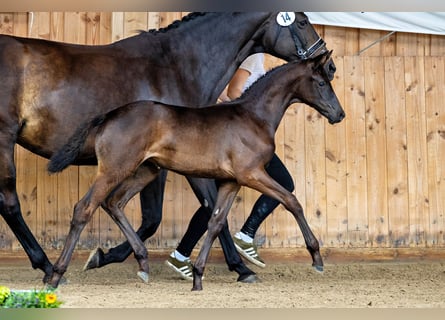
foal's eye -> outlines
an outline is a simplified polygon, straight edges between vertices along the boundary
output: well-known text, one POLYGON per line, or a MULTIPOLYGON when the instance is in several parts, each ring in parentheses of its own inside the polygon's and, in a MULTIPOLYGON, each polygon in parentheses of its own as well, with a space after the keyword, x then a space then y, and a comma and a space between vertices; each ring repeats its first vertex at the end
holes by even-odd
POLYGON ((319 84, 320 87, 322 87, 327 83, 324 81, 320 81, 319 84))

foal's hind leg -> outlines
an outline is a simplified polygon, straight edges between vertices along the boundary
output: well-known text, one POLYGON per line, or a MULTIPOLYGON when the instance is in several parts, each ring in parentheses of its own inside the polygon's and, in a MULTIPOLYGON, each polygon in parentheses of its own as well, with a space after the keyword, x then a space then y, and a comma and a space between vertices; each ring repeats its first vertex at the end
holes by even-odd
POLYGON ((218 235, 226 222, 226 218, 237 193, 241 187, 236 182, 232 181, 224 181, 219 187, 217 200, 211 217, 208 224, 208 231, 193 268, 193 291, 202 290, 202 278, 206 262, 212 245, 215 239, 218 235))
POLYGON ((134 231, 131 225, 125 215, 123 209, 131 198, 155 178, 159 171, 160 170, 151 165, 140 166, 135 174, 122 182, 107 198, 103 203, 102 206, 118 225, 126 237, 134 252, 140 268, 137 275, 145 282, 147 283, 149 270, 147 249, 139 237, 134 231))
POLYGON ((81 233, 86 225, 91 219, 92 216, 98 207, 106 198, 114 188, 118 185, 122 178, 120 178, 119 174, 124 174, 125 169, 118 172, 114 171, 106 173, 99 171, 93 184, 84 197, 75 205, 72 219, 71 220, 69 232, 66 238, 65 244, 61 253, 53 268, 53 273, 48 282, 49 285, 55 288, 57 287, 61 278, 66 271, 72 256, 72 254, 79 239, 81 233))
POLYGON ((305 240, 306 246, 313 260, 313 266, 317 271, 322 272, 323 270, 323 263, 321 255, 319 251, 319 243, 318 241, 312 232, 304 216, 302 207, 295 196, 270 177, 264 169, 258 169, 254 172, 250 172, 249 177, 244 179, 240 184, 250 187, 279 201, 284 205, 286 209, 292 213, 298 224, 305 240))
MULTIPOLYGON (((193 191, 200 202, 201 206, 195 214, 190 222, 186 233, 180 243, 186 243, 188 247, 193 248, 202 236, 207 230, 208 221, 210 220, 215 203, 218 191, 215 181, 211 179, 198 178, 187 176, 187 179, 193 191), (199 223, 193 223, 198 219, 205 220, 205 225, 203 222, 199 223)), ((257 281, 257 277, 255 273, 245 265, 235 247, 226 221, 218 236, 224 255, 227 264, 230 271, 235 271, 239 274, 237 281, 248 283, 252 283, 257 281)))
MULTIPOLYGON (((0 143, 0 213, 22 246, 29 258, 33 268, 42 270, 44 273, 43 281, 46 282, 52 273, 52 265, 45 253, 31 232, 23 218, 18 197, 16 190, 16 173, 13 159, 14 147, 14 143, 7 143, 7 139, 3 136, 0 143)), ((4 127, 0 129, 4 129, 6 125, 4 127)))
MULTIPOLYGON (((147 184, 140 192, 140 199, 142 214, 142 220, 140 226, 136 232, 142 241, 144 241, 153 235, 157 230, 160 224, 162 216, 162 210, 164 191, 167 173, 167 171, 162 169, 153 181, 147 184)), ((124 241, 124 242, 115 247, 112 248, 106 253, 100 248, 95 249, 91 254, 84 266, 84 270, 99 268, 111 263, 121 262, 125 260, 133 251, 128 241, 124 241)))

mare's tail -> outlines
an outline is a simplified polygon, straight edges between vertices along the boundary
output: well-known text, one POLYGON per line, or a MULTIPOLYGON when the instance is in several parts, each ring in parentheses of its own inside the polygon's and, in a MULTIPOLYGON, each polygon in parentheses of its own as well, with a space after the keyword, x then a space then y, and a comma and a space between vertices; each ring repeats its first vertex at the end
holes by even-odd
POLYGON ((80 153, 81 150, 86 141, 86 140, 92 129, 100 125, 105 119, 106 115, 102 115, 95 118, 91 121, 85 123, 78 127, 75 133, 69 138, 68 142, 52 155, 48 164, 47 168, 50 173, 54 173, 62 171, 72 163, 73 163, 80 153))

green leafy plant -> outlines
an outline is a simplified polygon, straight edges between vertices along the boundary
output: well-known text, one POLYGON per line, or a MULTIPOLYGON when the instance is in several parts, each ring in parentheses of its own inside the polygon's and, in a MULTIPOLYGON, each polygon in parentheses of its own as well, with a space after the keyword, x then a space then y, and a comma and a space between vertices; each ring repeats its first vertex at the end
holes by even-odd
POLYGON ((53 289, 35 290, 11 290, 5 286, 0 286, 0 308, 58 308, 62 303, 57 297, 53 289))

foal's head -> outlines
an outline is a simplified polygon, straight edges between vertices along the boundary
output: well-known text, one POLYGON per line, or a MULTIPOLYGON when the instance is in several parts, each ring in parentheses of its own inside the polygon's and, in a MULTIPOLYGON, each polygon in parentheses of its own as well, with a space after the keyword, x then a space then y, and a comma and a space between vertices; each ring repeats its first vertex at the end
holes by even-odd
POLYGON ((345 116, 344 110, 340 104, 331 84, 329 77, 326 73, 326 64, 330 63, 330 58, 332 51, 323 54, 317 57, 304 62, 307 66, 306 73, 300 81, 297 100, 298 100, 311 106, 328 119, 329 123, 333 124, 341 121, 345 116))

